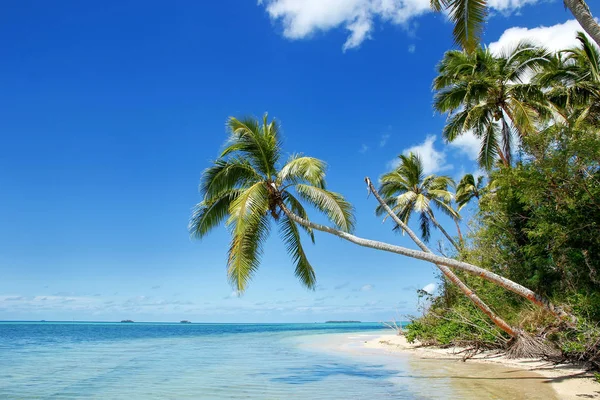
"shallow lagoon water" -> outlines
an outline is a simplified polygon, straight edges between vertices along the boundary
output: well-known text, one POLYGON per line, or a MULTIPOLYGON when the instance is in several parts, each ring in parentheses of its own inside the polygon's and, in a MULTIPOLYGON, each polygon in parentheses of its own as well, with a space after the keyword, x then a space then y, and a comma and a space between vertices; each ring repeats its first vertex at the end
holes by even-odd
POLYGON ((452 374, 424 368, 423 364, 409 358, 397 357, 393 359, 370 354, 347 353, 323 350, 323 343, 336 343, 354 335, 368 335, 385 332, 379 324, 203 324, 95 323, 0 323, 0 399, 73 399, 77 398, 122 399, 335 399, 343 398, 419 399, 472 397, 474 384, 461 384, 452 374), (436 375, 436 380, 426 379, 429 373, 436 375))

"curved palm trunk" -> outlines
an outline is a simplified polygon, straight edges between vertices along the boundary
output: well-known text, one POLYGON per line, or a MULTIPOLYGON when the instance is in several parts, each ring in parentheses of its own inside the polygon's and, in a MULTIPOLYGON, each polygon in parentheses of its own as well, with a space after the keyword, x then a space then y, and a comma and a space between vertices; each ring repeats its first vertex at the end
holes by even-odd
POLYGON ((458 239, 459 237, 459 243, 461 247, 461 249, 464 245, 464 240, 460 226, 458 219, 454 219, 455 224, 457 229, 458 239))
POLYGON ((588 33, 593 40, 600 46, 600 26, 595 20, 591 13, 589 8, 584 0, 564 0, 564 4, 571 12, 575 17, 586 33, 588 33))
POLYGON ((542 296, 519 284, 492 272, 468 263, 444 257, 438 256, 432 253, 428 253, 369 239, 362 238, 334 228, 309 221, 293 213, 280 201, 279 206, 290 219, 306 227, 331 234, 339 237, 345 240, 360 246, 393 253, 449 267, 456 268, 494 283, 522 297, 547 310, 559 318, 565 318, 575 321, 575 317, 554 305, 547 299, 542 296))
MULTIPOLYGON (((458 251, 460 251, 460 247, 458 245, 455 241, 447 232, 437 221, 433 215, 434 214, 430 211, 429 210, 428 214, 435 226, 440 230, 453 246, 458 251)), ((371 191, 375 194, 375 192, 373 192, 374 188, 370 183, 370 179, 369 182, 369 187, 371 191)), ((401 226, 405 231, 407 227, 404 223, 403 225, 405 226, 401 226)), ((376 196, 379 201, 380 197, 378 195, 376 196)), ((391 217, 396 221, 397 218, 396 218, 391 217)), ((387 210, 387 205, 386 203, 386 212, 387 210)), ((368 179, 370 178, 365 178, 368 179)))
MULTIPOLYGON (((496 314, 491 309, 488 305, 484 302, 463 282, 448 267, 437 264, 436 265, 448 280, 455 284, 459 289, 466 296, 485 314, 491 319, 496 326, 512 337, 516 336, 518 331, 512 327, 496 314)), ((433 253, 414 233, 391 209, 383 200, 372 184, 369 178, 365 178, 369 189, 389 215, 409 236, 425 253, 433 253)))

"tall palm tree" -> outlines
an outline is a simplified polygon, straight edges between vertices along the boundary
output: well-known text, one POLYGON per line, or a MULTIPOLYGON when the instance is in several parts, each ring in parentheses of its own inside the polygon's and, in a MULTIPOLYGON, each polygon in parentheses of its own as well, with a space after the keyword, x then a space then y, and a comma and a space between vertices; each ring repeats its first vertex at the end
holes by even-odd
MULTIPOLYGON (((380 180, 381 184, 380 191, 387 203, 404 224, 408 224, 410 219, 414 212, 419 214, 421 236, 425 242, 429 241, 432 224, 439 229, 455 248, 460 249, 455 241, 438 222, 433 213, 433 206, 455 220, 460 218, 450 205, 454 195, 447 189, 455 184, 449 176, 425 175, 422 161, 418 155, 411 153, 407 155, 400 155, 398 164, 394 170, 383 175, 380 180)), ((376 211, 378 215, 385 214, 385 209, 379 206, 376 211)))
MULTIPOLYGON (((488 11, 487 0, 431 0, 431 6, 434 11, 440 12, 446 9, 449 13, 450 19, 454 24, 453 35, 456 43, 469 52, 473 51, 480 41, 481 35, 488 11)), ((593 39, 600 47, 600 26, 592 15, 589 8, 584 0, 563 0, 565 5, 572 13, 583 28, 593 39)))
POLYGON ((321 161, 308 157, 295 156, 280 168, 279 160, 281 153, 277 124, 268 121, 266 115, 263 120, 230 118, 227 124, 230 132, 230 140, 220 156, 211 167, 203 172, 200 189, 204 199, 195 207, 189 226, 192 235, 201 238, 224 221, 230 229, 232 236, 228 262, 228 276, 239 292, 243 291, 252 275, 259 266, 263 244, 270 230, 270 223, 273 219, 280 224, 282 235, 296 264, 296 274, 307 287, 315 287, 314 271, 307 260, 299 239, 298 225, 304 228, 310 236, 314 230, 331 234, 357 245, 401 255, 452 268, 456 268, 494 283, 516 294, 549 311, 559 318, 575 319, 572 315, 557 307, 544 297, 517 283, 509 280, 493 272, 465 262, 374 240, 367 239, 351 234, 354 224, 351 205, 340 195, 326 190, 324 182, 324 165, 321 161), (293 194, 291 189, 301 198, 325 214, 334 226, 327 226, 310 221, 303 206, 293 194))
POLYGON ((474 198, 479 200, 483 193, 484 189, 484 177, 479 175, 476 179, 472 174, 465 174, 458 184, 457 187, 455 200, 458 206, 457 209, 459 211, 463 208, 474 198))
POLYGON ((512 137, 521 137, 535 132, 540 119, 549 115, 549 108, 540 85, 526 82, 532 72, 540 70, 549 60, 549 51, 522 41, 511 51, 505 54, 495 55, 487 48, 478 47, 474 52, 447 51, 438 67, 438 74, 433 83, 433 87, 437 92, 434 99, 434 108, 439 112, 448 114, 448 119, 442 135, 449 143, 461 135, 471 131, 482 141, 479 157, 480 166, 490 169, 498 156, 505 166, 511 166, 512 137))
POLYGON ((191 234, 200 239, 224 221, 232 235, 228 261, 228 277, 238 292, 243 292, 253 274, 259 266, 263 245, 269 234, 272 221, 279 226, 280 233, 295 264, 295 274, 306 287, 314 288, 316 282, 314 269, 308 260, 301 242, 300 227, 314 240, 312 229, 296 223, 281 210, 283 204, 298 216, 309 220, 302 201, 324 213, 337 228, 344 232, 352 231, 354 224, 352 207, 341 195, 327 190, 325 186, 325 163, 312 157, 293 155, 285 163, 281 162, 282 153, 280 145, 279 126, 274 120, 269 122, 266 113, 261 121, 253 118, 237 119, 232 117, 227 122, 230 138, 219 158, 202 174, 200 190, 204 198, 195 208, 189 227, 191 234))
POLYGON ((580 46, 558 52, 544 68, 533 78, 536 83, 545 88, 547 97, 565 122, 572 121, 576 124, 587 123, 598 125, 600 121, 600 50, 581 32, 577 32, 577 38, 580 46))

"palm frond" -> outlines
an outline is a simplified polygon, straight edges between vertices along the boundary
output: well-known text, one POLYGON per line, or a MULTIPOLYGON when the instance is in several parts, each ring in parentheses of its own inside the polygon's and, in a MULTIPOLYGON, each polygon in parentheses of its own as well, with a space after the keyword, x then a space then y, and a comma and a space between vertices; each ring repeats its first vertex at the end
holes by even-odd
POLYGON ((316 284, 316 278, 314 270, 307 258, 302 246, 298 228, 295 222, 290 219, 285 215, 280 221, 280 230, 288 253, 292 258, 295 265, 295 275, 301 282, 305 286, 310 289, 314 289, 316 284))
MULTIPOLYGON (((299 216, 303 219, 309 221, 308 215, 305 209, 298 199, 295 198, 289 191, 285 191, 282 196, 284 201, 286 202, 291 211, 295 214, 299 216)), ((315 239, 313 229, 303 225, 299 226, 308 234, 311 239, 312 243, 315 243, 315 239)))
POLYGON ((235 158, 230 160, 219 159, 215 161, 213 165, 205 170, 202 174, 199 190, 202 195, 207 199, 218 198, 222 193, 226 193, 234 189, 245 186, 249 183, 253 183, 262 179, 260 175, 254 169, 250 163, 243 159, 235 158))
POLYGON ((303 184, 298 184, 294 186, 300 197, 309 202, 328 217, 331 222, 341 230, 345 232, 352 232, 354 228, 354 218, 352 205, 344 199, 342 195, 320 188, 303 184))
POLYGON ((293 155, 290 159, 281 169, 277 175, 277 182, 281 185, 288 181, 295 184, 298 183, 306 183, 321 188, 325 189, 325 177, 326 163, 316 158, 303 156, 293 155))
POLYGON ((486 0, 450 0, 448 6, 450 13, 450 18, 454 25, 453 35, 456 44, 460 45, 468 52, 472 52, 479 43, 487 14, 487 4, 486 0))
POLYGON ((225 220, 225 218, 228 214, 231 203, 236 199, 240 192, 240 189, 234 189, 227 193, 221 194, 221 196, 210 200, 204 200, 196 205, 189 223, 188 228, 191 235, 198 239, 201 239, 213 229, 225 220))
POLYGON ((259 267, 263 250, 263 245, 269 235, 270 225, 268 216, 264 214, 255 220, 251 220, 249 224, 244 224, 242 230, 234 230, 232 233, 232 239, 229 251, 227 274, 230 282, 239 293, 243 293, 252 277, 259 267))

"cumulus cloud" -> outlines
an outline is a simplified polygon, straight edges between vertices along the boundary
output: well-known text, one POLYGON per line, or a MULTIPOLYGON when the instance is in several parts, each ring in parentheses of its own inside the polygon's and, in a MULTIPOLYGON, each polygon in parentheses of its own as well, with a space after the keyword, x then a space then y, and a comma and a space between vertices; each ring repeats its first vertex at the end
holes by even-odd
POLYGON ((560 50, 578 45, 576 38, 576 33, 583 30, 576 20, 569 20, 564 23, 546 27, 542 26, 530 29, 522 27, 515 27, 507 29, 503 33, 498 40, 489 44, 490 51, 495 54, 499 54, 505 49, 513 48, 520 40, 527 40, 539 45, 541 45, 553 51, 560 50))
MULTIPOLYGON (((291 39, 301 39, 310 37, 316 33, 338 28, 342 28, 348 31, 348 36, 343 46, 344 51, 350 49, 359 47, 365 40, 370 38, 376 22, 390 23, 403 26, 408 30, 417 24, 411 22, 417 17, 430 12, 430 0, 282 0, 259 0, 258 4, 264 6, 271 20, 282 23, 284 37, 291 39)), ((537 3, 542 0, 488 0, 491 9, 505 14, 509 14, 525 5, 537 3)))
POLYGON ((481 146, 481 140, 474 135, 472 131, 468 131, 463 134, 459 136, 453 141, 448 143, 449 147, 456 149, 470 160, 475 161, 477 160, 481 146))
POLYGON ((422 290, 430 294, 433 294, 437 286, 435 283, 430 283, 428 284, 422 288, 422 290))
MULTIPOLYGON (((407 155, 412 152, 420 157, 423 165, 424 174, 429 174, 436 173, 452 169, 452 165, 446 163, 446 154, 444 150, 439 150, 435 149, 436 135, 428 135, 423 143, 407 148, 403 152, 403 154, 407 155)), ((389 166, 394 169, 398 164, 399 160, 392 160, 389 166)))

